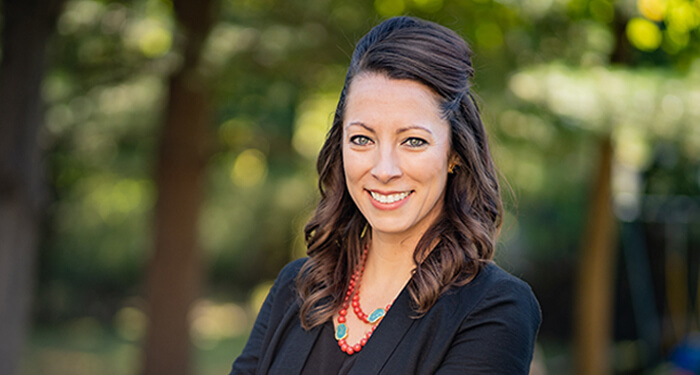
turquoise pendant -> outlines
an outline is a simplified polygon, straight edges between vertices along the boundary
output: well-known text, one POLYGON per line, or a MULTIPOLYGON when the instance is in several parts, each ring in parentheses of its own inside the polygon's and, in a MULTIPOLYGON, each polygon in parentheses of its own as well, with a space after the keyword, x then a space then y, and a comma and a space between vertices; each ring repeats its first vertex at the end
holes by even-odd
POLYGON ((348 337, 348 331, 346 326, 343 322, 337 326, 336 330, 335 335, 336 340, 342 340, 348 337))
POLYGON ((385 310, 381 308, 378 308, 372 312, 368 317, 368 321, 370 324, 374 324, 381 320, 384 316, 386 312, 385 311, 385 310))

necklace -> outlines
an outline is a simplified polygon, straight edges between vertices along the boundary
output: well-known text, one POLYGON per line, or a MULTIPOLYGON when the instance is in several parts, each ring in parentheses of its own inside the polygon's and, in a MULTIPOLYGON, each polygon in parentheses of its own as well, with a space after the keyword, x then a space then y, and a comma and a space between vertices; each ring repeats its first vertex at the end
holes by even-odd
POLYGON ((335 337, 341 350, 349 355, 359 352, 364 347, 376 328, 378 323, 385 315, 392 304, 387 305, 385 309, 378 308, 368 315, 361 310, 359 299, 359 288, 367 256, 368 249, 365 246, 361 259, 360 264, 351 277, 345 298, 337 320, 338 324, 335 334, 335 337), (346 341, 349 331, 346 324, 347 318, 347 311, 350 306, 353 306, 353 311, 358 318, 365 323, 371 325, 371 328, 359 342, 354 345, 350 345, 346 341))

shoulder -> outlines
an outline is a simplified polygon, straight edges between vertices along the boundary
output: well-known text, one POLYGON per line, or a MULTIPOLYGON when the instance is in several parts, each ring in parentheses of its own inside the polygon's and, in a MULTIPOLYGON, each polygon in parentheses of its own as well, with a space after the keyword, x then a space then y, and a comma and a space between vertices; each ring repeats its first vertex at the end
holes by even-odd
POLYGON ((483 279, 482 282, 485 288, 491 293, 504 294, 509 294, 515 297, 521 297, 536 302, 534 294, 531 288, 526 282, 515 276, 507 272, 494 263, 490 263, 483 269, 477 277, 483 279))
POLYGON ((301 258, 293 261, 287 264, 280 272, 269 292, 260 314, 265 315, 269 315, 273 321, 282 318, 288 309, 292 308, 297 305, 296 277, 306 262, 307 258, 301 258))
POLYGON ((287 283, 295 280, 300 271, 304 264, 308 261, 308 257, 297 259, 287 264, 280 272, 276 280, 281 283, 287 283))
POLYGON ((540 306, 528 284, 503 270, 492 262, 482 269, 476 277, 466 285, 454 288, 440 298, 433 307, 435 311, 428 328, 435 332, 447 332, 439 353, 440 363, 439 371, 426 371, 426 373, 447 374, 462 374, 465 368, 473 369, 473 374, 527 374, 541 318, 540 306))
POLYGON ((526 282, 504 270, 494 263, 489 263, 483 268, 471 282, 462 287, 458 288, 460 292, 467 289, 479 289, 481 294, 497 293, 500 294, 512 294, 522 296, 530 296, 534 298, 534 294, 531 288, 526 282))
POLYGON ((257 316, 256 321, 243 352, 236 360, 233 365, 231 374, 255 373, 271 344, 274 337, 284 326, 283 322, 285 316, 290 310, 295 308, 296 294, 295 281, 297 276, 307 259, 303 258, 292 261, 281 270, 267 296, 257 316))
POLYGON ((541 320, 541 312, 539 304, 530 286, 525 282, 502 269, 494 263, 490 263, 482 269, 476 277, 469 283, 453 291, 452 303, 460 305, 468 315, 472 317, 484 314, 511 315, 520 322, 527 321, 533 326, 538 327, 541 320))
POLYGON ((273 296, 279 294, 286 295, 286 299, 296 296, 296 280, 297 276, 306 262, 308 261, 308 258, 301 258, 293 261, 284 266, 278 275, 270 292, 273 296))

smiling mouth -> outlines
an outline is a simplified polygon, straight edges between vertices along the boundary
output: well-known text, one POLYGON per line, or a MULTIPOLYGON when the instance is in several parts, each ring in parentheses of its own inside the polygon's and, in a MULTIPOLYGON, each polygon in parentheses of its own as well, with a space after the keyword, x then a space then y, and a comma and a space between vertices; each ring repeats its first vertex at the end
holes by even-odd
POLYGON ((385 204, 389 204, 397 202, 402 200, 408 197, 413 191, 410 191, 399 193, 385 195, 373 191, 369 191, 370 195, 376 201, 385 204))

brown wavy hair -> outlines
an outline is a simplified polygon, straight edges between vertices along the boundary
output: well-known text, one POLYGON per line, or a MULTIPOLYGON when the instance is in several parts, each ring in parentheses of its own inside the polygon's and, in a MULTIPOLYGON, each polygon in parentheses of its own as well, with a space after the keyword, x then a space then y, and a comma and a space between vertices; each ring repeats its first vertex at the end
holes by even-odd
POLYGON ((369 236, 363 236, 368 224, 349 194, 344 176, 342 154, 342 139, 344 115, 349 88, 354 78, 364 73, 380 73, 391 79, 409 79, 423 84, 437 93, 443 115, 451 126, 451 149, 458 158, 457 168, 448 177, 443 211, 418 242, 413 255, 416 266, 407 287, 417 316, 425 314, 441 295, 452 287, 468 284, 494 255, 496 238, 502 223, 502 204, 498 180, 489 150, 486 134, 476 102, 470 90, 473 73, 470 50, 466 42, 452 30, 431 22, 409 17, 395 17, 387 20, 376 26, 357 43, 340 96, 332 125, 317 161, 321 199, 312 217, 304 228, 308 259, 296 280, 301 305, 300 316, 302 327, 309 329, 328 321, 341 306, 351 273, 358 263, 363 247, 369 236))

